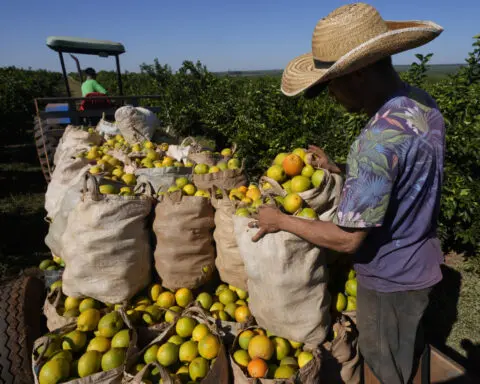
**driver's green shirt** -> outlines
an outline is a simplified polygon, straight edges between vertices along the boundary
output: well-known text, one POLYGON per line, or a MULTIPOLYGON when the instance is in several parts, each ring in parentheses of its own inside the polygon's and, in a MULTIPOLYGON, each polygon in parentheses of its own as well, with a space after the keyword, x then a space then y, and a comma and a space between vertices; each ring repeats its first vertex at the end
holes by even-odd
POLYGON ((88 80, 84 81, 81 87, 82 92, 82 96, 84 97, 88 94, 93 92, 104 93, 102 94, 107 94, 107 90, 100 85, 95 79, 86 79, 88 80))

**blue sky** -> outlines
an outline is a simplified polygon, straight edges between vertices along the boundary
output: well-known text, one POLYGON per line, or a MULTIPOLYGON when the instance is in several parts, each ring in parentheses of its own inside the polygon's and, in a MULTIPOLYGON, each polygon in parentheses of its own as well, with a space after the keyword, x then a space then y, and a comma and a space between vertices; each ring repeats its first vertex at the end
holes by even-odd
MULTIPOLYGON (((142 62, 151 63, 155 57, 177 69, 184 60, 201 60, 211 71, 283 68, 294 57, 310 50, 311 35, 316 22, 335 8, 350 1, 292 0, 265 1, 195 0, 172 1, 162 0, 113 1, 107 0, 56 1, 46 0, 5 0, 0 11, 0 66, 12 65, 16 66, 60 70, 57 54, 46 47, 45 42, 47 35, 59 35, 94 38, 123 42, 127 51, 121 58, 122 70, 137 71, 142 62)), ((400 20, 410 19, 435 21, 446 29, 441 36, 426 46, 394 56, 395 64, 408 64, 413 61, 415 53, 434 53, 432 63, 445 64, 462 62, 471 48, 472 36, 480 33, 480 0, 373 0, 368 3, 376 7, 385 19, 400 20)), ((113 69, 115 60, 88 56, 80 56, 82 67, 92 66, 98 69, 113 69)), ((75 71, 74 63, 67 58, 68 69, 75 71)))

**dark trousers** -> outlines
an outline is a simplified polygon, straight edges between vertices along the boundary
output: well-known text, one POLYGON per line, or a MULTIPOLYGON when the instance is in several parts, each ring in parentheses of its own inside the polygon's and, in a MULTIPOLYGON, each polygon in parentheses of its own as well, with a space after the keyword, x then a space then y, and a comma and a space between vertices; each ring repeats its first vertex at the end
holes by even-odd
POLYGON ((425 346, 421 321, 429 302, 429 295, 431 288, 421 290, 387 293, 383 293, 366 289, 359 285, 357 293, 357 325, 359 332, 359 347, 365 361, 382 384, 405 384, 411 382, 420 356, 425 346))

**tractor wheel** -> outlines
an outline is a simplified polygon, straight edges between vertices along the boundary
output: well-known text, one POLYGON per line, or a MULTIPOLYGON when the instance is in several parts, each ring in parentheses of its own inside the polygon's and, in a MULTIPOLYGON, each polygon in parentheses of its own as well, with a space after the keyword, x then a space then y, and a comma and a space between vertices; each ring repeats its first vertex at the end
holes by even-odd
POLYGON ((23 275, 0 285, 0 384, 30 384, 34 382, 32 371, 31 357, 34 341, 46 332, 42 309, 45 297, 45 289, 43 281, 35 277, 23 275))
POLYGON ((45 120, 42 120, 42 124, 40 128, 40 121, 36 117, 34 125, 34 135, 37 153, 45 179, 49 184, 51 177, 51 172, 53 172, 53 168, 54 166, 53 161, 56 148, 58 144, 58 140, 53 136, 48 134, 50 130, 57 128, 57 126, 48 124, 45 120))

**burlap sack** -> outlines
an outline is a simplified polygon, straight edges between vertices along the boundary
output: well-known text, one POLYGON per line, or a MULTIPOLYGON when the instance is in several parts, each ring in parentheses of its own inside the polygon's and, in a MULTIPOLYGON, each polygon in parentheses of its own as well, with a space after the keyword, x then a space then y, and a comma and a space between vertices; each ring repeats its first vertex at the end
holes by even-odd
POLYGON ((84 176, 90 167, 88 160, 84 158, 64 157, 60 163, 54 169, 50 183, 49 182, 45 196, 45 209, 47 212, 47 217, 54 219, 60 210, 62 200, 68 190, 72 189, 77 191, 82 189, 84 176))
POLYGON ((87 174, 82 199, 68 217, 67 226, 62 237, 63 249, 63 256, 66 266, 63 276, 63 291, 66 295, 75 297, 88 296, 105 303, 120 303, 129 299, 150 283, 150 263, 151 251, 149 233, 147 225, 153 204, 151 192, 137 196, 103 195, 99 193, 96 180, 87 174))
POLYGON ((117 125, 117 124, 107 121, 104 116, 103 116, 101 120, 98 123, 96 127, 96 131, 103 135, 108 136, 113 136, 121 133, 117 125))
MULTIPOLYGON (((181 384, 172 379, 169 375, 167 370, 155 363, 147 366, 137 374, 133 376, 132 372, 135 365, 139 362, 143 362, 143 356, 146 350, 151 346, 155 344, 162 344, 168 340, 172 335, 176 334, 175 330, 177 319, 166 329, 162 331, 155 339, 139 352, 129 358, 126 367, 124 375, 123 383, 141 384, 147 370, 153 366, 159 369, 161 378, 164 384, 181 384)), ((226 349, 223 343, 213 365, 205 378, 198 382, 204 384, 229 384, 229 366, 226 349)), ((221 339, 221 334, 215 324, 211 322, 206 318, 205 313, 202 309, 195 305, 189 307, 183 311, 180 317, 192 317, 200 323, 207 325, 211 333, 221 339)))
POLYGON ((222 159, 222 156, 214 154, 213 149, 207 148, 202 147, 195 139, 191 137, 187 137, 182 141, 181 146, 184 147, 189 146, 189 152, 187 156, 187 159, 196 164, 206 164, 210 166, 215 165, 218 161, 222 159))
POLYGON ((248 181, 246 176, 244 172, 243 164, 240 169, 226 169, 228 170, 213 173, 201 174, 193 174, 193 181, 197 188, 207 190, 214 188, 214 187, 229 190, 243 186, 247 185, 248 181))
MULTIPOLYGON (((121 384, 125 365, 125 363, 120 366, 120 367, 104 372, 103 371, 83 378, 80 378, 63 382, 65 384, 121 384)), ((32 368, 35 384, 40 384, 38 378, 42 365, 48 360, 42 354, 38 355, 35 351, 37 351, 39 347, 44 346, 46 351, 51 340, 47 336, 43 336, 34 342, 34 346, 32 356, 32 368)), ((132 327, 123 311, 118 311, 120 312, 125 323, 130 330, 131 337, 130 344, 127 350, 126 362, 136 351, 137 336, 136 332, 132 327)), ((76 324, 69 325, 51 332, 52 334, 63 335, 76 329, 76 324)))
POLYGON ((97 132, 90 133, 81 127, 70 125, 68 125, 65 130, 57 146, 54 157, 54 163, 57 167, 61 163, 64 158, 72 157, 83 151, 87 150, 94 145, 100 145, 103 139, 97 132))
POLYGON ((156 192, 166 192, 170 186, 174 185, 177 178, 182 177, 186 177, 191 180, 193 168, 189 167, 163 167, 161 168, 141 168, 135 170, 135 174, 139 183, 145 182, 149 182, 153 187, 156 192))
POLYGON ((126 141, 131 144, 147 141, 151 140, 155 131, 159 125, 158 117, 152 112, 147 109, 140 107, 124 106, 117 109, 115 113, 115 118, 119 130, 126 141))
POLYGON ((362 363, 359 351, 358 342, 358 333, 353 323, 344 315, 332 326, 337 335, 332 342, 327 342, 322 345, 322 354, 324 358, 321 371, 321 382, 330 383, 335 383, 358 384, 361 382, 361 373, 362 363))
POLYGON ((233 219, 236 238, 245 267, 248 279, 249 307, 259 326, 263 327, 273 333, 294 341, 303 342, 309 347, 314 348, 325 340, 330 324, 330 296, 327 288, 328 274, 325 251, 290 233, 282 231, 267 235, 255 243, 251 239, 257 233, 258 229, 248 227, 249 218, 234 216, 233 219))
POLYGON ((173 290, 183 287, 193 289, 199 287, 212 278, 215 266, 215 248, 213 243, 214 211, 209 199, 196 196, 182 196, 181 192, 167 193, 161 197, 155 209, 155 216, 153 227, 157 242, 155 252, 155 266, 164 287, 173 290))
POLYGON ((214 318, 210 316, 207 316, 208 320, 215 323, 222 338, 226 346, 231 346, 235 340, 236 336, 244 330, 255 325, 256 323, 254 317, 250 316, 246 323, 240 323, 232 321, 225 321, 214 318))
POLYGON ((61 305, 62 294, 61 289, 55 289, 54 291, 49 293, 45 301, 43 311, 45 316, 47 320, 47 328, 51 331, 76 323, 77 319, 76 317, 68 318, 62 316, 57 312, 61 305))
MULTIPOLYGON (((233 384, 316 384, 320 383, 320 376, 322 364, 322 356, 320 348, 312 351, 314 357, 310 362, 300 369, 299 369, 295 375, 288 379, 274 379, 260 378, 256 379, 247 377, 246 373, 234 360, 233 355, 234 351, 239 350, 238 335, 235 339, 229 354, 229 358, 233 374, 233 384)), ((257 327, 250 327, 246 329, 257 329, 257 327)), ((335 383, 333 382, 324 382, 327 383, 335 383)))
POLYGON ((217 198, 213 192, 212 197, 212 204, 215 209, 215 224, 214 237, 216 249, 216 255, 215 264, 220 276, 221 280, 229 284, 246 291, 248 289, 247 284, 247 277, 242 257, 241 257, 234 231, 233 216, 236 210, 236 205, 228 197, 225 190, 222 190, 223 198, 217 198))
POLYGON ((63 252, 62 237, 65 230, 70 212, 74 210, 75 206, 80 202, 82 195, 83 182, 84 176, 87 171, 82 169, 83 174, 81 173, 75 177, 76 182, 66 189, 61 200, 56 208, 57 212, 53 218, 45 218, 50 223, 48 232, 45 239, 45 243, 54 255, 62 257, 63 252))
MULTIPOLYGON (((340 201, 343 184, 343 179, 340 175, 324 170, 325 174, 323 181, 318 188, 314 188, 298 194, 307 204, 319 214, 319 219, 323 221, 331 221, 336 213, 336 210, 340 201)), ((272 188, 267 190, 262 190, 262 192, 286 197, 287 193, 275 180, 263 176, 260 180, 260 186, 265 182, 271 183, 272 188)))

